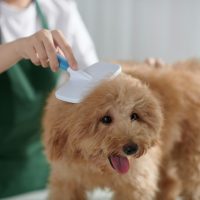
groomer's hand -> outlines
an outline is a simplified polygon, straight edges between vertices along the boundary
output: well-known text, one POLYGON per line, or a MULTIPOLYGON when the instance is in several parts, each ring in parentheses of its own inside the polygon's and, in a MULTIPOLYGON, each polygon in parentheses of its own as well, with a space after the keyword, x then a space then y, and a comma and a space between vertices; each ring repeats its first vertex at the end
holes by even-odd
POLYGON ((59 64, 57 59, 57 55, 56 55, 58 52, 64 55, 68 61, 69 64, 72 69, 76 70, 77 68, 77 63, 71 48, 65 39, 63 34, 62 32, 58 30, 54 30, 52 31, 44 29, 28 37, 20 39, 16 42, 16 51, 19 55, 22 58, 29 59, 36 65, 43 65, 41 66, 46 67, 50 66, 51 70, 54 71, 54 72, 58 70, 58 66, 59 64))

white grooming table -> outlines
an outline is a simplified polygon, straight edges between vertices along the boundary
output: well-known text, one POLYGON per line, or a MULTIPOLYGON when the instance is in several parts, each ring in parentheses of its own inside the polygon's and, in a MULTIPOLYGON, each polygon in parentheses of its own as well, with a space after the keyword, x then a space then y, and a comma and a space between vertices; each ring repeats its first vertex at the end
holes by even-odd
MULTIPOLYGON (((47 190, 42 190, 44 191, 38 191, 29 193, 22 195, 21 195, 14 197, 7 198, 1 199, 0 200, 47 200, 47 196, 48 192, 47 190)), ((99 190, 101 189, 96 189, 94 192, 88 193, 88 200, 103 200, 101 199, 107 200, 111 200, 112 194, 112 192, 106 189, 105 191, 99 190)))

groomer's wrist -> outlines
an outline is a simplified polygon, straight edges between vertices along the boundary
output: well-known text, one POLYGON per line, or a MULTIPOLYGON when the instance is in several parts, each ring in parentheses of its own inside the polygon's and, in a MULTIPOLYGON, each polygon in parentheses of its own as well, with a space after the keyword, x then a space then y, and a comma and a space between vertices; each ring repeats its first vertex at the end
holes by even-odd
POLYGON ((22 41, 26 38, 22 38, 18 39, 12 42, 13 48, 13 50, 15 54, 15 58, 17 62, 24 58, 23 55, 23 42, 25 41, 22 41))

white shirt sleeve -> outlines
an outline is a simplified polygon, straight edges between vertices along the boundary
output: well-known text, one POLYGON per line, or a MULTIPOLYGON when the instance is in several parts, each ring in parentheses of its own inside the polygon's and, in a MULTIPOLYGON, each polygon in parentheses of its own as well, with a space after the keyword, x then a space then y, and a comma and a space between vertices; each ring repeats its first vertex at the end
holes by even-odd
POLYGON ((51 29, 60 29, 64 34, 66 38, 66 39, 71 46, 74 54, 77 60, 80 67, 85 67, 90 65, 98 61, 98 60, 94 46, 90 36, 84 24, 80 15, 75 1, 73 0, 39 0, 39 1, 44 12, 47 17, 47 19, 51 29))
POLYGON ((69 25, 70 28, 71 26, 72 46, 72 47, 75 57, 77 58, 80 65, 81 66, 85 66, 90 65, 98 61, 98 59, 95 50, 94 45, 86 28, 83 22, 79 13, 75 2, 73 1, 70 6, 69 25))

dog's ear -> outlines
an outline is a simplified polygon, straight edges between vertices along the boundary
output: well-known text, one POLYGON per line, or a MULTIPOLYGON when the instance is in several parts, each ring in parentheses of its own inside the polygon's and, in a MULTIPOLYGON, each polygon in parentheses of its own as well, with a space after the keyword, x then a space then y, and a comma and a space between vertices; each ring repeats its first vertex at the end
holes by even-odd
POLYGON ((53 161, 54 160, 62 159, 67 141, 68 136, 66 132, 66 131, 61 130, 56 128, 52 128, 49 132, 47 129, 44 133, 44 137, 45 149, 46 154, 49 160, 53 161))
POLYGON ((65 112, 61 112, 66 109, 62 109, 65 105, 64 103, 57 100, 54 96, 54 94, 51 94, 53 95, 49 98, 48 103, 45 110, 43 118, 43 141, 45 148, 45 152, 47 156, 50 161, 61 159, 66 149, 65 147, 67 142, 68 136, 68 132, 65 125, 64 121, 62 119, 64 118, 65 112))

